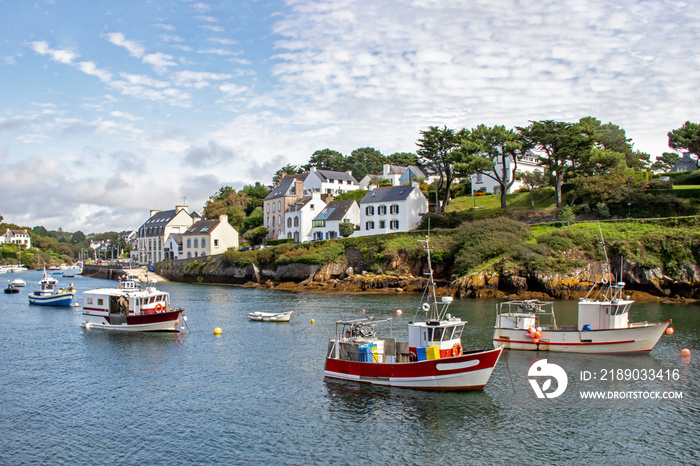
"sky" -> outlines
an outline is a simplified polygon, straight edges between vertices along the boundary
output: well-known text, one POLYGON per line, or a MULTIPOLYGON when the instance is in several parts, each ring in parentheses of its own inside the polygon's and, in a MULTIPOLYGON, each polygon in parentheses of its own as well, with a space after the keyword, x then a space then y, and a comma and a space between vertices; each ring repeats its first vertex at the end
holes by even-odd
POLYGON ((654 0, 451 0, 234 0, 119 0, 0 0, 0 214, 8 224, 91 233, 137 229, 148 217, 150 209, 168 210, 184 203, 200 214, 207 199, 225 185, 238 189, 258 181, 268 185, 275 171, 287 164, 304 165, 315 150, 329 148, 348 155, 357 148, 372 147, 385 154, 416 151, 421 131, 437 125, 457 129, 486 125, 525 126, 536 120, 576 121, 586 115, 621 126, 636 149, 656 157, 669 150, 667 133, 689 121, 700 121, 700 9, 697 2, 654 0))

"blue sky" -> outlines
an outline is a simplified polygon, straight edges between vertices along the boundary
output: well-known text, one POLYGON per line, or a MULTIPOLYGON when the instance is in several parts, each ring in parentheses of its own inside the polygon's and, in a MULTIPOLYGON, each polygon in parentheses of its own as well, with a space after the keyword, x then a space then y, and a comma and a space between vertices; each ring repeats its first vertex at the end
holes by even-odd
POLYGON ((668 150, 667 132, 688 121, 700 121, 700 52, 700 11, 696 3, 675 1, 521 0, 414 0, 398 1, 332 0, 208 1, 0 0, 0 82, 4 85, 0 110, 0 211, 6 222, 89 233, 136 228, 146 220, 150 209, 171 209, 185 199, 191 210, 200 211, 209 196, 225 185, 239 188, 257 181, 268 183, 276 170, 287 163, 304 164, 316 149, 332 148, 347 155, 359 147, 373 147, 386 155, 401 151, 415 152, 419 131, 431 125, 474 128, 477 124, 519 126, 540 118, 573 121, 588 115, 624 128, 636 148, 656 156, 668 150))

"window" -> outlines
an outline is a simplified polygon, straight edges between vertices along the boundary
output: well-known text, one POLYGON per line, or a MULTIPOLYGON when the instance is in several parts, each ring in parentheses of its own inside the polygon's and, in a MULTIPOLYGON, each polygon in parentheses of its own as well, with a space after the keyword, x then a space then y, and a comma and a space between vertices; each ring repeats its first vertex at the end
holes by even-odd
POLYGON ((276 225, 276 220, 275 216, 272 216, 272 227, 274 228, 276 225))
POLYGON ((195 238, 194 241, 194 248, 198 248, 199 246, 199 242, 198 238, 195 238))
POLYGON ((395 215, 399 213, 399 205, 398 205, 395 204, 390 206, 390 213, 395 215))
POLYGON ((273 201, 272 206, 272 212, 274 213, 276 211, 275 207, 275 203, 273 201))
POLYGON ((374 229, 374 222, 372 221, 368 221, 370 222, 366 222, 366 230, 369 230, 374 229))
POLYGON ((270 203, 267 203, 267 208, 266 206, 267 213, 270 213, 270 203))
POLYGON ((204 248, 206 247, 206 239, 204 238, 202 238, 201 243, 201 247, 204 248))
POLYGON ((390 229, 394 229, 395 230, 399 229, 399 221, 397 220, 391 220, 390 223, 390 229))
POLYGON ((281 222, 281 217, 279 214, 277 220, 278 227, 279 226, 281 227, 283 224, 282 220, 281 222))
POLYGON ((372 206, 367 206, 366 209, 366 215, 374 215, 374 207, 372 206))
POLYGON ((281 208, 281 201, 278 201, 278 210, 280 213, 282 209, 281 208))
POLYGON ((191 258, 192 256, 191 252, 188 251, 187 254, 187 258, 191 258))
POLYGON ((292 217, 288 218, 287 223, 287 227, 290 228, 292 227, 292 218, 290 218, 292 217))
POLYGON ((188 238, 186 242, 187 246, 187 248, 191 248, 191 239, 188 238))
POLYGON ((219 241, 218 239, 214 239, 213 241, 213 245, 214 247, 218 247, 219 245, 219 241))
POLYGON ((104 300, 102 298, 98 298, 97 300, 97 304, 101 306, 102 305, 104 304, 104 300))
POLYGON ((299 225, 299 219, 300 218, 296 217, 294 219, 294 227, 298 227, 299 225))
POLYGON ((379 205, 377 209, 377 214, 380 215, 386 215, 386 205, 379 205))
POLYGON ((382 229, 386 228, 386 221, 384 220, 380 220, 379 223, 379 228, 382 229))
POLYGON ((265 226, 270 227, 270 217, 267 217, 267 225, 265 226))

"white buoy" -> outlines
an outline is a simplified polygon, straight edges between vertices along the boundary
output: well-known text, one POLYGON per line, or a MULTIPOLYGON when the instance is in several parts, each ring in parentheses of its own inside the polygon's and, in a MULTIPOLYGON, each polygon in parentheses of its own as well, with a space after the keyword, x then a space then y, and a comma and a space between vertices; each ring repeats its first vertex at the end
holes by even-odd
POLYGON ((187 321, 187 316, 182 315, 184 316, 182 317, 184 321, 187 321))

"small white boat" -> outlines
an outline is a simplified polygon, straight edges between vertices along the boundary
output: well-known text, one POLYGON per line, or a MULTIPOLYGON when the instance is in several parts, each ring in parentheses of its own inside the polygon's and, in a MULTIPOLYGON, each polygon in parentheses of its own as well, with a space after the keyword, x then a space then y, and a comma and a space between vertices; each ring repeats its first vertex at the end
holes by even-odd
POLYGON ((74 277, 78 274, 82 274, 82 269, 81 267, 77 265, 73 265, 62 270, 62 276, 65 277, 74 277))
POLYGON ((18 278, 13 280, 9 283, 15 287, 24 287, 26 286, 26 282, 23 280, 18 278))
POLYGON ((249 313, 248 316, 249 320, 255 321, 274 322, 290 322, 291 316, 295 313, 292 311, 289 311, 281 313, 275 313, 255 312, 249 313))

